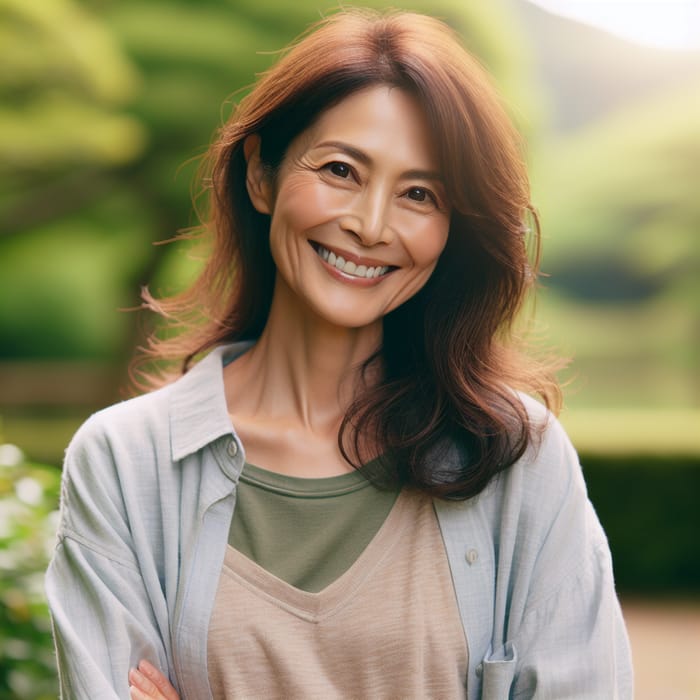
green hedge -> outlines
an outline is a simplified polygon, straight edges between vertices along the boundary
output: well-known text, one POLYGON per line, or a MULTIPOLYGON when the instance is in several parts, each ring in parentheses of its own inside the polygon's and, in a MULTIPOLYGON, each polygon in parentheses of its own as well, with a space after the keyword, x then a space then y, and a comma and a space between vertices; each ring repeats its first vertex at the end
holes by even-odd
POLYGON ((624 594, 669 595, 700 595, 700 456, 672 457, 642 455, 609 457, 598 455, 583 454, 581 458, 590 496, 608 536, 612 553, 618 590, 624 594))

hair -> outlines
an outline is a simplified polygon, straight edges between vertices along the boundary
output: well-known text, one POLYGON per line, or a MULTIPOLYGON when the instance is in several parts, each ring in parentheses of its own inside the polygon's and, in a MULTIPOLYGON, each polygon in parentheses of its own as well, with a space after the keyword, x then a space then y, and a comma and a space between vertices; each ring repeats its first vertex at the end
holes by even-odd
POLYGON ((160 300, 144 291, 145 306, 165 316, 181 332, 165 337, 153 333, 142 352, 146 359, 180 360, 183 374, 198 356, 220 343, 257 338, 265 326, 270 309, 276 270, 269 248, 270 217, 255 211, 247 192, 243 141, 253 133, 261 137, 261 160, 274 177, 292 140, 329 108, 355 92, 378 84, 397 87, 415 96, 424 108, 434 139, 452 211, 447 244, 429 281, 415 296, 383 318, 383 345, 362 367, 381 366, 380 380, 362 386, 342 421, 337 441, 345 458, 355 466, 368 457, 364 444, 377 445, 398 482, 443 498, 464 499, 479 493, 493 476, 518 460, 538 433, 516 390, 539 394, 550 409, 558 410, 560 396, 550 363, 528 356, 514 329, 515 319, 536 279, 539 259, 539 222, 530 201, 528 180, 519 138, 482 67, 462 47, 450 28, 434 18, 410 12, 341 11, 320 21, 287 50, 240 103, 211 146, 204 177, 209 194, 208 211, 200 232, 211 248, 201 274, 185 292, 160 300), (527 221, 532 221, 533 254, 529 257, 527 221), (456 464, 446 458, 456 445, 459 457, 456 464))

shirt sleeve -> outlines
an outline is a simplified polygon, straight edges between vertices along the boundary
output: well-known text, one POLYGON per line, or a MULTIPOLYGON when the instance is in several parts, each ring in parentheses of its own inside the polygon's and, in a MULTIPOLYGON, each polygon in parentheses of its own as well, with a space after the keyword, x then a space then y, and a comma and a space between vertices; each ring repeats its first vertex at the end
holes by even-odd
POLYGON ((158 589, 144 579, 143 566, 134 544, 120 488, 116 459, 107 441, 94 426, 86 425, 79 431, 68 450, 64 469, 58 542, 46 576, 46 590, 52 620, 62 698, 66 700, 107 700, 128 698, 128 670, 145 657, 159 668, 167 669, 162 616, 158 614, 158 589))
MULTIPOLYGON (((517 663, 518 673, 512 689, 514 699, 534 698, 539 700, 571 698, 581 699, 608 698, 616 700, 631 700, 633 696, 633 678, 628 638, 619 604, 615 593, 609 549, 605 540, 601 538, 581 561, 579 572, 550 597, 526 612, 515 643, 520 656, 517 663)), ((591 507, 590 516, 597 521, 591 507)))

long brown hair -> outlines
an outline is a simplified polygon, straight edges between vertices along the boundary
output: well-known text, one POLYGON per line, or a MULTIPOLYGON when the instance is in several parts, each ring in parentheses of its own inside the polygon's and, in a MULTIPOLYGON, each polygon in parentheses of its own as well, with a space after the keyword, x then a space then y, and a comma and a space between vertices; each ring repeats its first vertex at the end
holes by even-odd
POLYGON ((379 446, 399 481, 444 498, 467 498, 479 492, 495 474, 519 459, 536 432, 515 389, 541 394, 548 407, 558 407, 559 388, 548 369, 518 349, 512 324, 536 278, 539 253, 539 224, 530 204, 528 180, 517 135, 479 63, 464 50, 446 24, 415 13, 354 11, 336 13, 313 26, 260 80, 239 105, 210 148, 206 180, 210 187, 209 212, 201 231, 210 243, 210 254, 198 279, 184 293, 158 300, 145 292, 145 304, 182 328, 182 332, 165 339, 152 335, 145 351, 146 357, 183 360, 183 373, 198 355, 220 343, 257 338, 267 322, 276 270, 269 249, 269 217, 256 212, 246 192, 243 142, 251 133, 261 136, 261 159, 273 178, 291 141, 327 109, 354 92, 379 83, 399 87, 415 95, 424 108, 433 133, 452 210, 448 242, 428 283, 419 293, 384 318, 383 344, 377 355, 367 360, 365 369, 378 362, 382 379, 360 391, 344 417, 338 438, 342 452, 352 464, 367 458, 363 444, 379 446), (532 225, 533 254, 528 257, 528 219, 532 225), (447 460, 447 449, 460 458, 447 460))

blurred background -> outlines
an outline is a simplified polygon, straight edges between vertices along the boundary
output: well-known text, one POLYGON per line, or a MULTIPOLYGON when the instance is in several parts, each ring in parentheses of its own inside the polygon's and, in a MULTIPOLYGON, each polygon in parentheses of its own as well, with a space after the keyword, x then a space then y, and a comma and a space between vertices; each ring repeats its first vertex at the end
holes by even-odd
MULTIPOLYGON (((563 421, 579 450, 591 497, 610 538, 618 584, 636 656, 638 699, 700 699, 700 162, 700 3, 696 0, 637 1, 405 0, 391 5, 428 12, 449 22, 491 72, 528 145, 534 200, 543 220, 545 277, 537 304, 533 333, 573 360, 566 381, 563 421)), ((186 244, 156 245, 197 223, 191 209, 191 189, 198 158, 238 97, 275 58, 275 53, 334 4, 315 0, 0 0, 0 698, 56 698, 54 662, 41 579, 51 549, 63 451, 74 430, 92 411, 128 395, 126 365, 147 321, 134 311, 142 284, 164 294, 184 286, 198 267, 186 244)))

